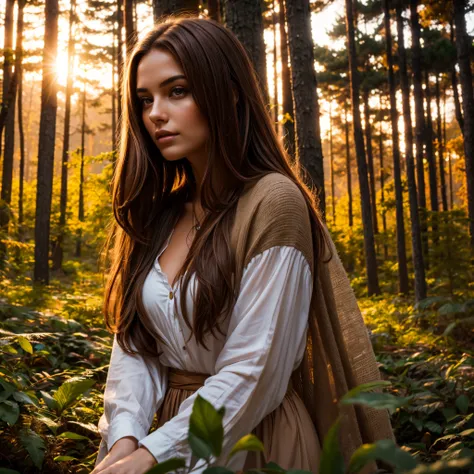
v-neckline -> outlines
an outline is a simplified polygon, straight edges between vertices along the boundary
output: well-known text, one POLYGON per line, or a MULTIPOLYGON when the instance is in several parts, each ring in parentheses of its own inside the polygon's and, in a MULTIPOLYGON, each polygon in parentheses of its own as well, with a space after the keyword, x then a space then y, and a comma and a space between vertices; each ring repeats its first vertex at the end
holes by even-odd
POLYGON ((179 281, 179 279, 171 284, 170 284, 168 276, 163 270, 159 261, 159 259, 164 252, 168 247, 171 241, 171 239, 174 233, 176 226, 174 226, 165 244, 161 250, 156 258, 156 264, 160 272, 167 284, 170 289, 174 292, 176 286, 179 281))

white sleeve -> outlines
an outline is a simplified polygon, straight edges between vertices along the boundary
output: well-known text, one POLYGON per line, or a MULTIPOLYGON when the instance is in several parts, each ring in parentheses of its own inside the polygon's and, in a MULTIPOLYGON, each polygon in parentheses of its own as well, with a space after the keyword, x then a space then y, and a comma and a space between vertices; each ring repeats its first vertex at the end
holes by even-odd
MULTIPOLYGON (((153 433, 140 440, 139 445, 147 448, 160 463, 172 457, 184 457, 189 467, 191 460, 191 452, 187 442, 189 419, 197 393, 218 408, 225 406, 224 427, 224 444, 222 454, 217 462, 224 462, 232 446, 243 436, 251 432, 265 416, 277 408, 284 398, 289 380, 296 362, 300 360, 304 352, 310 302, 313 284, 309 264, 301 252, 291 246, 278 246, 269 249, 254 257, 244 271, 238 298, 230 319, 226 342, 216 361, 216 374, 208 378, 203 386, 181 404, 178 414, 153 433)), ((245 458, 238 457, 228 465, 234 469, 242 469, 245 458)))
POLYGON ((154 414, 161 404, 166 390, 167 378, 163 367, 157 359, 150 361, 141 356, 128 354, 121 349, 114 335, 112 351, 104 396, 104 412, 99 421, 98 429, 109 451, 117 440, 126 436, 132 436, 139 440, 143 438, 148 434, 154 414))

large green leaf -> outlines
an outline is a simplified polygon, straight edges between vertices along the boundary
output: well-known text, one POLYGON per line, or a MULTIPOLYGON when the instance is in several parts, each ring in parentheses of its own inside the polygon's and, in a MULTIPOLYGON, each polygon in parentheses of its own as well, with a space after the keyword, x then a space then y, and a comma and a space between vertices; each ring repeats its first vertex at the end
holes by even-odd
POLYGON ((18 472, 18 471, 6 468, 0 468, 0 474, 22 474, 18 472))
POLYGON ((28 452, 33 462, 38 469, 41 469, 44 457, 45 445, 44 440, 37 434, 31 430, 23 431, 20 436, 21 442, 28 452))
POLYGON ((236 453, 243 451, 249 451, 262 452, 264 451, 264 447, 262 443, 255 435, 250 434, 241 438, 233 447, 227 459, 227 461, 231 459, 236 453))
POLYGON ((341 401, 347 399, 352 398, 358 395, 362 392, 370 392, 370 391, 391 386, 391 382, 378 380, 375 381, 359 385, 355 387, 345 394, 341 399, 341 401))
POLYGON ((473 459, 471 457, 467 457, 462 459, 446 460, 441 460, 428 465, 419 465, 414 469, 409 471, 405 471, 404 474, 451 474, 460 473, 464 469, 472 467, 473 463, 473 459))
POLYGON ((59 438, 63 439, 80 440, 85 440, 89 441, 91 440, 87 437, 73 432, 63 432, 56 437, 59 438))
POLYGON ((210 467, 204 470, 202 474, 234 474, 234 471, 224 467, 214 466, 212 467, 210 467))
POLYGON ((469 407, 469 399, 466 394, 461 394, 461 395, 457 397, 455 404, 459 411, 463 414, 467 414, 469 407))
POLYGON ((30 354, 33 354, 33 348, 30 342, 27 338, 23 336, 19 336, 17 339, 17 341, 21 348, 26 352, 30 354))
POLYGON ((91 379, 87 379, 79 377, 75 377, 70 379, 61 385, 55 393, 53 397, 58 404, 58 412, 61 413, 75 402, 78 397, 88 390, 95 384, 95 380, 91 379))
POLYGON ((9 400, 6 400, 0 403, 0 419, 7 423, 11 426, 15 424, 18 419, 20 412, 19 407, 17 403, 9 400))
POLYGON ((340 418, 330 428, 324 439, 322 452, 321 455, 319 467, 319 474, 344 474, 345 470, 343 458, 339 446, 339 440, 340 418))
POLYGON ((168 460, 158 464, 150 469, 144 474, 165 474, 169 472, 175 471, 186 467, 184 459, 178 458, 172 458, 168 460))
POLYGON ((217 410, 205 399, 198 395, 194 403, 189 426, 189 439, 193 438, 193 442, 196 442, 195 438, 199 439, 210 447, 212 454, 217 457, 221 455, 224 433, 222 421, 225 412, 223 408, 217 410))
POLYGON ((377 409, 386 409, 393 410, 408 405, 412 398, 413 397, 397 397, 388 393, 377 393, 379 392, 371 393, 363 392, 354 396, 341 399, 341 403, 346 405, 357 404, 366 406, 377 409))
POLYGON ((364 444, 355 451, 350 461, 348 472, 351 473, 356 473, 369 463, 376 460, 381 460, 397 468, 404 469, 412 469, 418 465, 417 461, 408 453, 402 450, 391 440, 380 440, 373 444, 364 444))
POLYGON ((209 459, 212 454, 212 448, 209 443, 194 435, 193 433, 189 432, 188 435, 188 442, 194 456, 201 459, 209 459))

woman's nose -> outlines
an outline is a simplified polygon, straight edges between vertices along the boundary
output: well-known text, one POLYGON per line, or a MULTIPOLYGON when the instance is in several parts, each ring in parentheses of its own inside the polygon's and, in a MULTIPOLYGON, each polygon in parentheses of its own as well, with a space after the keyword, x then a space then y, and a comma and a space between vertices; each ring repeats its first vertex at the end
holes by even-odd
POLYGON ((156 123, 169 120, 168 119, 168 114, 163 103, 163 102, 158 99, 154 99, 152 106, 150 110, 149 117, 152 122, 156 123))

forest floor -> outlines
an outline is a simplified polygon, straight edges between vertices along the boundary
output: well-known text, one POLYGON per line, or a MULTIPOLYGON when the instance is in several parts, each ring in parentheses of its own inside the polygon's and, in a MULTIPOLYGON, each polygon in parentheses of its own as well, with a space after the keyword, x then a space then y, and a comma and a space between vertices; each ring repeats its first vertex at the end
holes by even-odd
MULTIPOLYGON (((0 282, 0 467, 24 474, 37 473, 87 473, 92 469, 99 443, 97 423, 102 412, 103 394, 111 348, 111 335, 105 330, 101 313, 103 282, 94 261, 67 263, 66 273, 55 273, 48 288, 34 289, 29 278, 24 276, 0 282)), ((358 299, 368 327, 382 374, 392 384, 388 390, 397 397, 391 409, 392 421, 398 444, 424 462, 453 458, 474 447, 474 341, 472 325, 474 300, 466 298, 431 297, 415 306, 409 298, 387 295, 358 299)))

